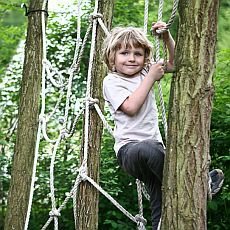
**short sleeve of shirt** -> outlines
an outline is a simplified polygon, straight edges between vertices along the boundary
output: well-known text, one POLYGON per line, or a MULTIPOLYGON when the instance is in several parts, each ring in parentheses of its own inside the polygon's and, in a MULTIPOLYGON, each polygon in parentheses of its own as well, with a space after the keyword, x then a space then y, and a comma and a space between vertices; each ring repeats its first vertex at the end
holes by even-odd
POLYGON ((115 75, 111 74, 110 74, 106 76, 103 82, 103 92, 104 98, 112 107, 115 113, 118 109, 121 105, 132 92, 124 85, 124 81, 115 75))

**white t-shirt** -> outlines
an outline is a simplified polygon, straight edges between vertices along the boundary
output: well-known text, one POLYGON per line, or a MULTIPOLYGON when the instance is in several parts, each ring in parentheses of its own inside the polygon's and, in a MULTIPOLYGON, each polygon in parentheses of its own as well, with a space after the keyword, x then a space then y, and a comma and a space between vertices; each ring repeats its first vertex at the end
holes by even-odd
POLYGON ((140 141, 150 139, 162 142, 162 138, 159 130, 158 121, 158 113, 154 93, 150 91, 144 103, 138 113, 133 116, 129 116, 120 110, 118 109, 121 105, 138 87, 141 83, 145 77, 143 73, 139 73, 132 77, 124 77, 116 73, 112 72, 107 75, 104 79, 103 84, 103 93, 105 101, 107 102, 115 123, 115 127, 114 132, 115 142, 114 149, 117 155, 119 149, 124 145, 130 142, 136 141, 140 141))

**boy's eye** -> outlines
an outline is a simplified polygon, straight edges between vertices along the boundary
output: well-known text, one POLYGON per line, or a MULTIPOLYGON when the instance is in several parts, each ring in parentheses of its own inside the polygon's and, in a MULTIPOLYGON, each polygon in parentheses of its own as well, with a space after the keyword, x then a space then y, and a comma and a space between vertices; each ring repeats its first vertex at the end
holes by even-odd
POLYGON ((143 56, 143 54, 138 52, 134 54, 137 56, 143 56))
POLYGON ((128 53, 128 51, 124 51, 120 53, 123 55, 127 55, 128 53))

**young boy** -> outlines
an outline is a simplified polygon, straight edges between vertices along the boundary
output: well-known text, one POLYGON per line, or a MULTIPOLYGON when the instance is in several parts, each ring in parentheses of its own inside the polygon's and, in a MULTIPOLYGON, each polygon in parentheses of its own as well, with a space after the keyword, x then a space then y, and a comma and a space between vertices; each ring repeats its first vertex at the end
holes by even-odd
MULTIPOLYGON (((133 27, 127 28, 116 28, 112 30, 110 36, 106 39, 104 53, 105 61, 110 71, 103 81, 103 93, 105 101, 108 102, 109 107, 114 119, 115 125, 114 135, 115 139, 115 143, 114 148, 121 168, 129 174, 145 183, 150 196, 152 227, 153 230, 157 229, 161 214, 161 209, 162 195, 161 188, 165 149, 162 140, 158 125, 158 115, 156 103, 152 88, 155 82, 159 80, 163 77, 164 73, 163 62, 151 64, 151 55, 152 45, 141 30, 133 27)), ((167 70, 172 70, 174 62, 174 41, 169 31, 165 30, 161 36, 166 44, 170 58, 167 62, 167 70)), ((159 29, 164 29, 166 25, 164 22, 158 22, 152 25, 153 32, 159 29)))

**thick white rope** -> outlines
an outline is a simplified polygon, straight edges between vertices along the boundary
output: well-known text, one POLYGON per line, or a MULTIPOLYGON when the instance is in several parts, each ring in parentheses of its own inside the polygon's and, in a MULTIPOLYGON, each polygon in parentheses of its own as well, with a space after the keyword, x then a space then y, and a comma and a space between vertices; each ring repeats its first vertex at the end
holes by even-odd
MULTIPOLYGON (((162 89, 160 81, 158 81, 158 87, 160 103, 161 107, 162 115, 162 120, 164 128, 165 136, 166 141, 167 139, 167 129, 168 129, 167 125, 167 121, 165 107, 164 102, 162 89)), ((169 20, 166 26, 166 29, 170 29, 169 28, 173 22, 174 19, 176 14, 179 1, 180 0, 174 0, 172 12, 169 20)), ((155 44, 156 48, 156 61, 157 63, 160 59, 160 41, 158 36, 156 36, 155 44)), ((158 21, 162 21, 163 5, 164 1, 162 0, 159 1, 158 16, 158 21)), ((165 46, 164 48, 164 58, 166 61, 167 57, 167 52, 165 46)), ((159 30, 158 33, 161 33, 162 31, 163 30, 159 30)))
POLYGON ((71 69, 74 69, 74 66, 76 62, 78 56, 81 40, 81 35, 80 37, 81 29, 81 20, 82 8, 81 10, 82 5, 82 1, 80 0, 78 0, 77 7, 77 37, 76 41, 75 52, 73 60, 71 67, 71 69))
MULTIPOLYGON (((88 69, 88 74, 86 88, 86 98, 88 99, 90 98, 91 90, 92 71, 94 54, 95 50, 96 36, 97 20, 93 20, 95 18, 92 18, 93 21, 92 35, 91 44, 90 55, 88 69)), ((86 100, 85 105, 85 116, 84 135, 84 143, 83 156, 82 167, 85 167, 86 173, 87 171, 88 152, 89 134, 89 108, 90 104, 89 100, 86 100)), ((94 11, 93 15, 96 15, 98 10, 98 0, 96 0, 95 3, 94 11)))
POLYGON ((175 18, 178 6, 179 0, 174 0, 173 3, 173 7, 171 15, 169 20, 167 24, 167 28, 169 28, 172 24, 175 18))
MULTIPOLYGON (((158 87, 160 102, 162 113, 162 119, 164 128, 165 136, 166 138, 167 136, 167 120, 166 115, 164 102, 163 97, 163 95, 161 83, 162 82, 158 81, 158 87)), ((160 41, 158 36, 156 36, 155 44, 156 50, 156 62, 159 62, 160 58, 160 41)), ((165 2, 162 0, 159 1, 158 16, 158 21, 162 21, 163 4, 165 2)))
POLYGON ((141 188, 142 186, 141 181, 138 179, 136 179, 137 190, 138 196, 138 200, 139 212, 139 216, 142 217, 143 217, 143 210, 142 195, 142 188, 141 188))
POLYGON ((61 211, 66 205, 69 200, 73 195, 76 191, 78 187, 82 180, 82 178, 79 173, 75 181, 75 183, 70 192, 71 193, 66 194, 66 198, 65 199, 61 205, 56 211, 57 212, 52 212, 51 210, 50 215, 50 216, 46 223, 45 224, 42 228, 42 230, 45 230, 49 225, 52 221, 54 217, 54 215, 59 216, 61 211))
POLYGON ((149 5, 149 0, 145 0, 144 16, 144 33, 147 34, 148 28, 148 19, 149 5))
POLYGON ((102 121, 104 126, 108 131, 111 135, 112 136, 114 136, 113 131, 113 130, 107 121, 100 108, 98 105, 98 104, 95 103, 94 106, 98 114, 102 121))
POLYGON ((141 216, 140 215, 136 215, 135 217, 132 215, 125 209, 111 196, 100 186, 91 178, 86 175, 84 175, 84 178, 88 181, 102 194, 109 200, 124 214, 130 219, 134 222, 138 224, 141 228, 137 228, 140 229, 145 229, 140 223, 140 222, 144 224, 145 225, 147 221, 141 216))
MULTIPOLYGON (((166 114, 165 109, 164 101, 163 96, 162 89, 160 81, 158 81, 158 87, 160 102, 162 113, 162 119, 164 128, 165 136, 166 141, 167 139, 167 131, 168 131, 166 114)), ((171 25, 175 17, 179 0, 174 0, 173 6, 173 10, 169 21, 166 27, 168 29, 171 25)), ((156 61, 157 63, 160 59, 160 41, 158 35, 156 38, 156 61)), ((162 0, 159 1, 158 17, 158 21, 162 21, 163 3, 165 2, 162 0)), ((161 226, 161 219, 158 225, 158 230, 160 230, 161 226)), ((166 59, 167 54, 165 46, 164 49, 165 57, 166 59)), ((158 32, 160 32, 159 30, 158 32)))
POLYGON ((101 16, 100 18, 99 16, 98 21, 101 27, 106 35, 107 37, 110 33, 107 28, 103 22, 101 16))
POLYGON ((28 228, 29 222, 31 211, 33 198, 34 190, 34 186, 36 178, 36 170, 39 152, 39 143, 41 135, 41 123, 39 122, 38 130, 37 135, 36 145, 35 149, 35 153, 33 165, 33 168, 31 182, 29 198, 28 206, 27 211, 25 223, 24 228, 24 230, 27 230, 28 228))
POLYGON ((59 88, 64 88, 65 84, 64 86, 63 81, 64 78, 60 72, 55 69, 54 70, 50 62, 49 61, 44 59, 43 61, 43 65, 45 65, 47 76, 47 77, 50 81, 54 87, 59 88), (56 81, 53 76, 55 75, 58 75, 58 80, 61 82, 56 82, 56 81))

